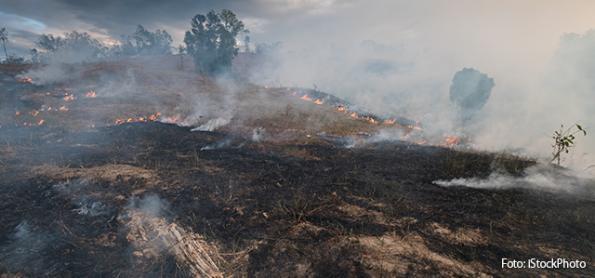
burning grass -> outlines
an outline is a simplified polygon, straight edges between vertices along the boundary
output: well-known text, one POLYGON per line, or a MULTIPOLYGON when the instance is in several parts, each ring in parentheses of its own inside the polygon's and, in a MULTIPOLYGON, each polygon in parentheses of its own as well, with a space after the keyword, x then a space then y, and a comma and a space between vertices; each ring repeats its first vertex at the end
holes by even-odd
MULTIPOLYGON (((91 67, 75 87, 64 84, 45 86, 15 82, 2 97, 18 108, 1 118, 0 147, 0 273, 19 276, 265 276, 398 276, 567 275, 588 276, 591 270, 503 270, 500 265, 500 258, 548 258, 554 255, 590 262, 595 240, 593 236, 595 203, 592 199, 517 188, 498 190, 436 186, 432 181, 471 177, 485 178, 495 171, 519 176, 536 162, 515 156, 469 151, 397 141, 371 140, 376 131, 389 127, 414 140, 421 139, 419 125, 396 118, 383 119, 350 110, 337 99, 314 92, 292 95, 289 89, 245 86, 229 101, 219 85, 184 72, 164 72, 162 76, 140 71, 135 76, 138 88, 126 98, 90 84, 100 79, 105 70, 123 75, 130 68, 104 64, 91 67), (209 107, 232 114, 193 114, 192 108, 208 95, 209 107), (209 131, 191 129, 218 118, 212 115, 222 116, 224 124, 209 131), (43 119, 42 126, 21 124, 43 119), (189 85, 197 92, 178 92, 189 85)), ((454 137, 445 141, 449 146, 458 144, 454 137)))

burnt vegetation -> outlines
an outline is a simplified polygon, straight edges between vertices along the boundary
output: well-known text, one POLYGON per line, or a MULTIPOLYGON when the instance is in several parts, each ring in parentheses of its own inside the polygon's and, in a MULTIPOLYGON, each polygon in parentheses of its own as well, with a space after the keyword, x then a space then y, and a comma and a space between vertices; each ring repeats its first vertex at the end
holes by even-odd
MULTIPOLYGON (((534 159, 503 153, 480 152, 468 148, 460 138, 432 141, 419 122, 397 115, 382 117, 356 109, 341 98, 316 90, 293 88, 269 88, 234 80, 221 84, 211 77, 230 73, 239 50, 235 39, 245 32, 243 23, 229 10, 194 16, 178 58, 171 55, 171 37, 165 30, 150 31, 141 26, 117 48, 107 48, 86 33, 72 32, 62 37, 43 35, 37 44, 44 50, 38 63, 10 63, 0 65, 2 91, 0 99, 0 273, 17 277, 61 276, 156 277, 231 276, 269 277, 286 276, 329 277, 455 276, 462 277, 522 275, 585 276, 592 275, 595 221, 595 201, 592 196, 520 188, 484 189, 459 186, 443 187, 433 182, 461 178, 488 178, 494 172, 513 177, 524 177, 526 169, 537 164, 534 159), (588 269, 501 269, 501 258, 530 259, 559 257, 586 260, 588 269), (68 53, 74 49, 86 59, 60 65, 63 78, 37 84, 27 73, 50 68, 51 62, 60 52, 68 53), (400 140, 386 140, 375 136, 386 129, 398 135, 400 140), (195 67, 189 71, 180 66, 180 61, 195 67)), ((453 91, 453 101, 476 113, 486 102, 494 82, 484 74, 466 68, 481 79, 485 88, 476 100, 463 80, 453 91)))

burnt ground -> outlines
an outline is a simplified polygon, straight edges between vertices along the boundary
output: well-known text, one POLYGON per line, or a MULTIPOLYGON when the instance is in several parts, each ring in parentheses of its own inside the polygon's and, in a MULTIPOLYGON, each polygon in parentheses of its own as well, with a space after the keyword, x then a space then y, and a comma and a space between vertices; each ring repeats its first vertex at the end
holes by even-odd
POLYGON ((349 149, 336 146, 329 142, 279 143, 259 143, 216 132, 190 132, 188 128, 158 123, 133 123, 84 131, 70 131, 46 127, 19 128, 3 127, 0 133, 0 272, 17 276, 186 277, 191 272, 164 246, 156 256, 140 250, 130 237, 130 228, 124 219, 136 200, 159 200, 159 217, 199 235, 218 252, 217 265, 225 275, 264 277, 287 276, 416 276, 425 275, 462 276, 522 276, 539 274, 566 276, 593 276, 593 251, 595 240, 595 201, 587 198, 520 189, 494 190, 435 186, 431 181, 465 177, 486 177, 496 169, 517 175, 535 162, 513 157, 402 143, 384 143, 349 149), (517 259, 562 257, 588 261, 588 268, 575 270, 503 270, 500 266, 502 257, 517 259))

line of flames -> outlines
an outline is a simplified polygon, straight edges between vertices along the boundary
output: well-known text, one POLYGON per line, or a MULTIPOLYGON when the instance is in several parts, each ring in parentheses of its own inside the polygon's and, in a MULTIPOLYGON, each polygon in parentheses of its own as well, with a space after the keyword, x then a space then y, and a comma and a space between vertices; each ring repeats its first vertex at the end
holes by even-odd
MULTIPOLYGON (((393 118, 386 119, 382 120, 376 119, 370 116, 363 115, 357 114, 359 113, 353 111, 349 111, 345 105, 339 105, 334 108, 338 112, 344 113, 349 115, 352 119, 365 121, 371 124, 381 124, 389 126, 398 125, 397 120, 393 118)), ((319 98, 315 99, 307 94, 301 94, 299 99, 313 103, 317 105, 321 105, 324 104, 324 100, 319 98)), ((414 130, 421 130, 421 127, 417 124, 415 125, 409 125, 404 127, 414 130)), ((291 95, 296 96, 300 95, 299 93, 294 91, 291 95)))
MULTIPOLYGON (((41 112, 53 112, 51 111, 60 112, 68 112, 70 109, 65 105, 61 105, 58 107, 47 106, 43 105, 41 109, 37 110, 37 109, 32 110, 26 113, 35 118, 37 118, 41 112)), ((22 123, 22 126, 30 127, 35 125, 40 126, 46 123, 46 120, 42 118, 35 120, 35 122, 29 122, 27 121, 22 123)), ((71 93, 67 92, 63 94, 62 100, 65 102, 72 102, 77 99, 75 95, 71 93)), ((90 90, 84 94, 84 98, 96 98, 97 94, 94 90, 90 90)), ((28 77, 17 78, 17 82, 24 83, 31 83, 32 79, 28 77)), ((15 118, 19 118, 22 114, 22 112, 17 110, 15 113, 15 118)), ((48 91, 47 95, 51 94, 48 91)))
POLYGON ((121 118, 117 118, 114 122, 115 125, 119 125, 127 123, 146 122, 154 122, 160 120, 161 114, 160 112, 156 112, 156 113, 148 115, 148 116, 135 117, 121 118))
MULTIPOLYGON (((349 111, 347 107, 343 105, 339 105, 335 107, 335 111, 347 114, 353 119, 356 120, 362 120, 368 122, 368 123, 377 125, 380 124, 388 126, 397 126, 406 128, 410 130, 416 130, 421 131, 422 129, 418 122, 414 125, 410 125, 404 126, 399 124, 395 118, 391 118, 385 119, 381 121, 370 116, 361 115, 353 111, 349 111)), ((443 140, 441 146, 449 147, 453 147, 461 144, 461 138, 457 136, 453 135, 445 135, 443 140)), ((311 97, 307 94, 302 94, 299 98, 304 101, 308 101, 317 105, 321 105, 325 102, 321 99, 315 99, 311 97)), ((415 143, 422 144, 427 144, 427 140, 422 140, 415 143)), ((291 95, 295 96, 299 96, 300 94, 294 91, 291 95)))
MULTIPOLYGON (((350 111, 343 105, 339 105, 335 107, 335 111, 347 114, 354 120, 362 120, 374 125, 382 124, 388 126, 394 126, 396 125, 407 128, 411 130, 422 130, 419 124, 404 126, 399 125, 396 119, 393 118, 385 119, 381 121, 370 116, 361 115, 354 111, 350 111)), ((161 117, 161 112, 157 112, 148 116, 121 118, 117 118, 114 122, 115 125, 120 125, 125 123, 142 122, 149 122, 160 121, 168 123, 176 123, 180 120, 177 116, 169 117, 161 117)), ((454 135, 445 135, 441 145, 448 147, 452 147, 461 144, 461 138, 454 135)), ((307 94, 302 94, 299 98, 304 101, 308 101, 317 105, 323 105, 325 100, 318 98, 314 99, 307 94)), ((63 105, 58 108, 52 108, 51 106, 41 110, 43 111, 53 111, 68 112, 69 108, 63 105)), ((63 100, 66 102, 71 102, 77 99, 73 93, 64 93, 63 100)), ((31 77, 25 77, 16 78, 18 83, 32 84, 33 81, 31 77)), ((45 123, 45 119, 39 119, 36 123, 24 122, 22 126, 31 126, 36 125, 40 126, 45 123)), ((85 98, 97 98, 97 93, 93 90, 89 90, 84 95, 85 98)), ((34 117, 38 116, 41 111, 33 110, 28 113, 34 117)), ((21 114, 20 110, 15 112, 15 117, 19 117, 21 114)), ((291 93, 294 97, 300 95, 295 91, 291 93)), ((426 144, 425 139, 422 144, 426 144)))

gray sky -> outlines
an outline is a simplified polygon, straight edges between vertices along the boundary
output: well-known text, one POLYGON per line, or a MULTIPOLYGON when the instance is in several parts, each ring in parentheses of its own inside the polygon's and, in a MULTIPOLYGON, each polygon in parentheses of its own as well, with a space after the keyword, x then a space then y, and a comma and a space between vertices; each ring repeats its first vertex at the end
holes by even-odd
POLYGON ((543 55, 555 48, 560 34, 567 32, 582 32, 595 26, 595 19, 592 15, 595 5, 594 1, 506 0, 499 1, 465 0, 404 1, 400 0, 262 0, 176 0, 172 1, 150 0, 0 0, 0 23, 9 29, 14 44, 24 46, 39 33, 53 33, 58 34, 76 29, 87 31, 103 39, 119 39, 120 35, 132 33, 137 24, 142 24, 151 29, 160 28, 168 30, 180 42, 192 16, 209 10, 226 8, 235 11, 246 23, 253 33, 254 41, 285 41, 291 44, 301 40, 312 39, 338 43, 347 43, 351 41, 372 40, 390 44, 409 43, 414 40, 418 43, 431 44, 438 40, 448 41, 446 46, 463 40, 472 53, 490 50, 495 45, 502 51, 512 51, 501 47, 503 43, 520 50, 519 44, 532 49, 531 53, 543 55))
POLYGON ((279 22, 286 23, 297 17, 312 15, 340 7, 345 5, 334 1, 296 0, 279 1, 273 0, 246 0, 242 1, 220 0, 179 0, 173 1, 151 0, 105 0, 101 1, 91 0, 0 0, 0 21, 2 26, 8 27, 14 47, 30 47, 38 34, 43 33, 61 34, 67 31, 76 30, 86 31, 97 37, 106 41, 110 39, 119 39, 121 35, 133 33, 136 24, 142 24, 151 29, 159 28, 168 30, 174 37, 177 43, 181 42, 184 31, 188 28, 190 20, 195 14, 205 13, 211 9, 230 9, 237 13, 253 33, 255 37, 270 39, 265 33, 278 34, 275 27, 279 22))
POLYGON ((313 43, 343 45, 369 40, 393 46, 406 45, 449 59, 497 61, 502 64, 502 59, 517 61, 520 57, 539 68, 556 48, 561 35, 568 32, 581 33, 595 26, 595 18, 591 15, 595 8, 595 1, 511 0, 490 1, 480 0, 421 0, 417 1, 391 0, 172 0, 0 0, 0 25, 7 27, 13 48, 29 48, 39 33, 50 33, 59 34, 76 29, 86 31, 107 42, 133 32, 137 24, 142 24, 151 29, 164 28, 174 36, 175 44, 181 43, 184 31, 188 29, 190 19, 194 14, 225 8, 233 10, 244 21, 251 31, 254 42, 266 42, 283 41, 286 45, 300 47, 313 43))

